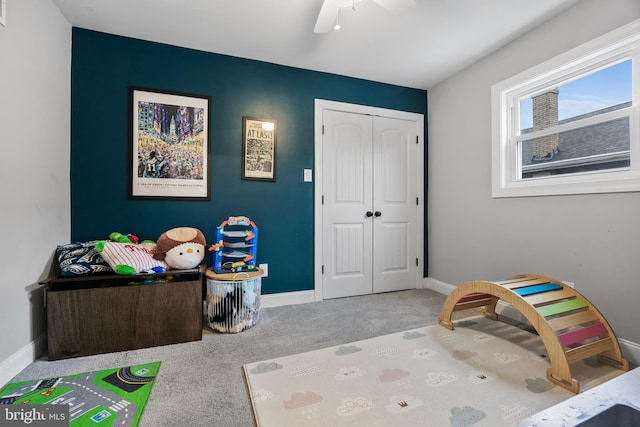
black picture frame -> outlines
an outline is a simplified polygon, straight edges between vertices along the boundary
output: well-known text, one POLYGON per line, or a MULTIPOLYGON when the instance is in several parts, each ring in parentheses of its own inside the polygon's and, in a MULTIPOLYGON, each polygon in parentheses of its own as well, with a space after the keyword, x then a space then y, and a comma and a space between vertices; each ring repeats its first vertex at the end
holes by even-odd
POLYGON ((130 86, 129 91, 130 108, 129 151, 130 162, 129 177, 129 199, 160 199, 209 201, 211 184, 209 159, 211 130, 210 123, 212 100, 210 96, 163 90, 145 88, 130 86))
POLYGON ((277 120, 243 116, 242 121, 242 169, 241 178, 244 180, 271 181, 276 181, 277 126, 277 120))

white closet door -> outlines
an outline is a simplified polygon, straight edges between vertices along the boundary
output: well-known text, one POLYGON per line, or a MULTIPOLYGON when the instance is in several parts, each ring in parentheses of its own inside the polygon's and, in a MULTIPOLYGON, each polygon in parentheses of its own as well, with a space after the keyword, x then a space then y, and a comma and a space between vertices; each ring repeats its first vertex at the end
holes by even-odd
POLYGON ((373 286, 372 271, 372 216, 366 216, 373 206, 372 193, 372 116, 332 111, 324 111, 323 161, 323 181, 324 197, 323 206, 323 298, 332 298, 372 293, 373 286))
POLYGON ((414 121, 344 112, 325 110, 323 117, 324 130, 322 143, 323 177, 322 233, 323 239, 323 299, 415 288, 417 248, 417 231, 416 178, 417 152, 416 145, 417 125, 414 121))
POLYGON ((374 197, 373 244, 373 293, 415 288, 417 249, 417 209, 416 180, 417 130, 416 123, 412 121, 379 117, 374 118, 374 141, 373 145, 374 159, 373 191, 374 197))

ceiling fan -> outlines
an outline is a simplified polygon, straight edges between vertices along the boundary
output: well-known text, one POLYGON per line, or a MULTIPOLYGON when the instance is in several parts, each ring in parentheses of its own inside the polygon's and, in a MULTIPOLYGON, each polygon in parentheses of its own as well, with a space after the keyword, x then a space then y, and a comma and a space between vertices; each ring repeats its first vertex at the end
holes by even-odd
MULTIPOLYGON (((350 7, 355 10, 356 4, 363 0, 324 0, 317 19, 314 30, 315 33, 324 33, 328 32, 332 29, 339 29, 338 14, 340 9, 350 7)), ((372 1, 385 9, 395 13, 402 13, 408 10, 415 5, 415 0, 374 0, 372 1)))

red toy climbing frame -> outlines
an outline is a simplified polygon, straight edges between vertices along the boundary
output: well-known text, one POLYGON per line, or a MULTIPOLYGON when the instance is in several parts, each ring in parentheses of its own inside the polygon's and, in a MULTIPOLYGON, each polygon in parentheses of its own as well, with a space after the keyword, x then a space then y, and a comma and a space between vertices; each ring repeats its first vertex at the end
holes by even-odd
POLYGON ((472 281, 461 284, 449 294, 443 306, 438 324, 453 331, 454 327, 451 319, 453 312, 483 306, 483 316, 497 321, 498 317, 495 311, 498 300, 503 300, 521 312, 536 330, 544 343, 550 358, 551 367, 547 369, 547 380, 574 393, 579 393, 579 382, 571 376, 570 365, 588 357, 597 356, 599 361, 625 371, 629 370, 628 361, 622 358, 618 342, 612 330, 600 312, 583 296, 562 282, 541 275, 518 275, 502 281, 472 281))

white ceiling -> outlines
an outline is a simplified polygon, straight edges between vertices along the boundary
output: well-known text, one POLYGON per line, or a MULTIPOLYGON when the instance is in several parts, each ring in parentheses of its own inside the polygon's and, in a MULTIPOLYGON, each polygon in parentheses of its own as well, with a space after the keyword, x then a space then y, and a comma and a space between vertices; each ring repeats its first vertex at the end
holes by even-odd
POLYGON ((211 52, 366 79, 414 88, 427 89, 567 8, 580 0, 416 0, 416 4, 409 12, 399 15, 384 9, 372 0, 361 0, 354 11, 350 8, 340 9, 341 30, 317 35, 313 30, 323 0, 52 0, 73 26, 211 52))

